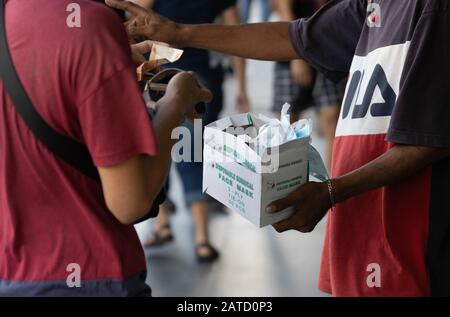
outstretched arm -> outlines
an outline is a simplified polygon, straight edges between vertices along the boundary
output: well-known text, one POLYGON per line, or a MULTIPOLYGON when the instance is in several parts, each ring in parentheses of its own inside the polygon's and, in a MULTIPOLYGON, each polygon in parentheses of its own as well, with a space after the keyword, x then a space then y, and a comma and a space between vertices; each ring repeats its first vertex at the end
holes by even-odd
POLYGON ((129 1, 111 0, 105 0, 109 6, 126 11, 130 14, 131 18, 126 24, 129 36, 137 41, 149 39, 156 41, 164 42, 177 47, 194 47, 217 51, 227 54, 252 59, 285 61, 299 58, 291 43, 289 32, 289 23, 285 22, 239 25, 213 25, 209 24, 197 25, 178 24, 145 9, 129 1))
POLYGON ((276 23, 268 23, 250 24, 230 26, 218 25, 179 25, 179 32, 174 44, 180 46, 190 46, 222 52, 231 55, 247 58, 263 60, 286 61, 299 58, 292 45, 289 34, 289 23, 285 22, 278 22, 276 23))

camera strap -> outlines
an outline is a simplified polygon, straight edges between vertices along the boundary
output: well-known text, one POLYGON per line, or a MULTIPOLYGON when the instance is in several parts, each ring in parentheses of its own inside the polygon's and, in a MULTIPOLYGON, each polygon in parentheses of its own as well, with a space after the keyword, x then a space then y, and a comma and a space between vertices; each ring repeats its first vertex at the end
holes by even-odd
POLYGON ((83 174, 96 181, 100 181, 97 169, 93 162, 90 154, 86 146, 57 132, 46 123, 34 107, 23 86, 16 72, 8 46, 6 31, 5 4, 3 0, 1 0, 0 9, 0 78, 6 91, 10 97, 15 108, 31 131, 39 141, 47 147, 52 153, 83 174))

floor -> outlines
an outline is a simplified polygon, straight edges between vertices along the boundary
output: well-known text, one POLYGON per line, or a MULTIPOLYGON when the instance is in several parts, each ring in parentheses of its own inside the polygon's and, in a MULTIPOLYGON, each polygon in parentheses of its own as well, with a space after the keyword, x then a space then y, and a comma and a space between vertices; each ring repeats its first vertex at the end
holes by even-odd
MULTIPOLYGON (((211 265, 199 264, 195 261, 193 240, 194 234, 193 221, 183 202, 183 191, 176 173, 171 174, 171 196, 177 207, 177 211, 171 220, 176 239, 173 243, 163 247, 146 250, 149 274, 147 282, 152 286, 154 296, 161 297, 171 296, 192 297, 208 296, 215 297, 257 297, 328 296, 317 289, 317 283, 325 226, 323 221, 311 235, 292 232, 279 234, 271 227, 259 229, 237 214, 231 211, 211 211, 210 220, 210 229, 212 242, 221 252, 220 260, 211 265)), ((272 101, 272 84, 273 64, 269 62, 248 61, 248 89, 253 111, 269 114, 272 101)), ((225 85, 226 104, 223 115, 234 114, 234 84, 232 80, 228 80, 225 85)), ((139 235, 143 240, 152 229, 151 221, 136 226, 139 235)), ((324 144, 320 137, 313 135, 313 145, 323 154, 324 144)), ((314 111, 305 115, 314 119, 314 111)), ((256 15, 253 8, 252 16, 256 15)))

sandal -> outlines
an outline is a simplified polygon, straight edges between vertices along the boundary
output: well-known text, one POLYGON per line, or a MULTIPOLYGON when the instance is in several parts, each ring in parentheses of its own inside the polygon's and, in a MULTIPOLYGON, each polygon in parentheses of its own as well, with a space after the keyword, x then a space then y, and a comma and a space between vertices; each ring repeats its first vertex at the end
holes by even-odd
POLYGON ((197 261, 203 263, 209 263, 213 262, 218 259, 220 255, 218 251, 212 246, 208 243, 201 243, 196 245, 196 253, 197 261), (209 252, 209 255, 203 255, 199 252, 201 248, 208 248, 209 252))
POLYGON ((144 248, 148 248, 161 246, 170 242, 174 240, 174 237, 171 231, 171 227, 170 224, 166 224, 153 232, 151 236, 147 240, 144 244, 144 248), (163 234, 163 233, 166 229, 169 233, 167 234, 163 234))

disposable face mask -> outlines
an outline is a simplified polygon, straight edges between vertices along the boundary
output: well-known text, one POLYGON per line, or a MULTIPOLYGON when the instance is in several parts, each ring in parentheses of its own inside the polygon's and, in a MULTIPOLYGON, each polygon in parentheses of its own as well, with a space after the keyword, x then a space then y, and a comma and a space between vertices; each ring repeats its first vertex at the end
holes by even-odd
POLYGON ((311 136, 312 125, 310 120, 301 120, 291 125, 290 122, 290 116, 288 113, 290 108, 290 104, 285 104, 282 109, 280 120, 276 119, 268 118, 262 115, 258 117, 264 124, 259 129, 258 136, 251 141, 257 153, 261 155, 266 149, 276 147, 293 140, 300 138, 305 138, 311 136))
POLYGON ((308 137, 311 135, 312 131, 312 125, 311 120, 307 119, 305 119, 297 122, 292 125, 295 135, 296 138, 303 138, 308 137))
POLYGON ((327 181, 329 178, 327 170, 321 157, 318 151, 311 145, 310 144, 308 152, 309 168, 309 175, 315 178, 320 181, 327 181))

